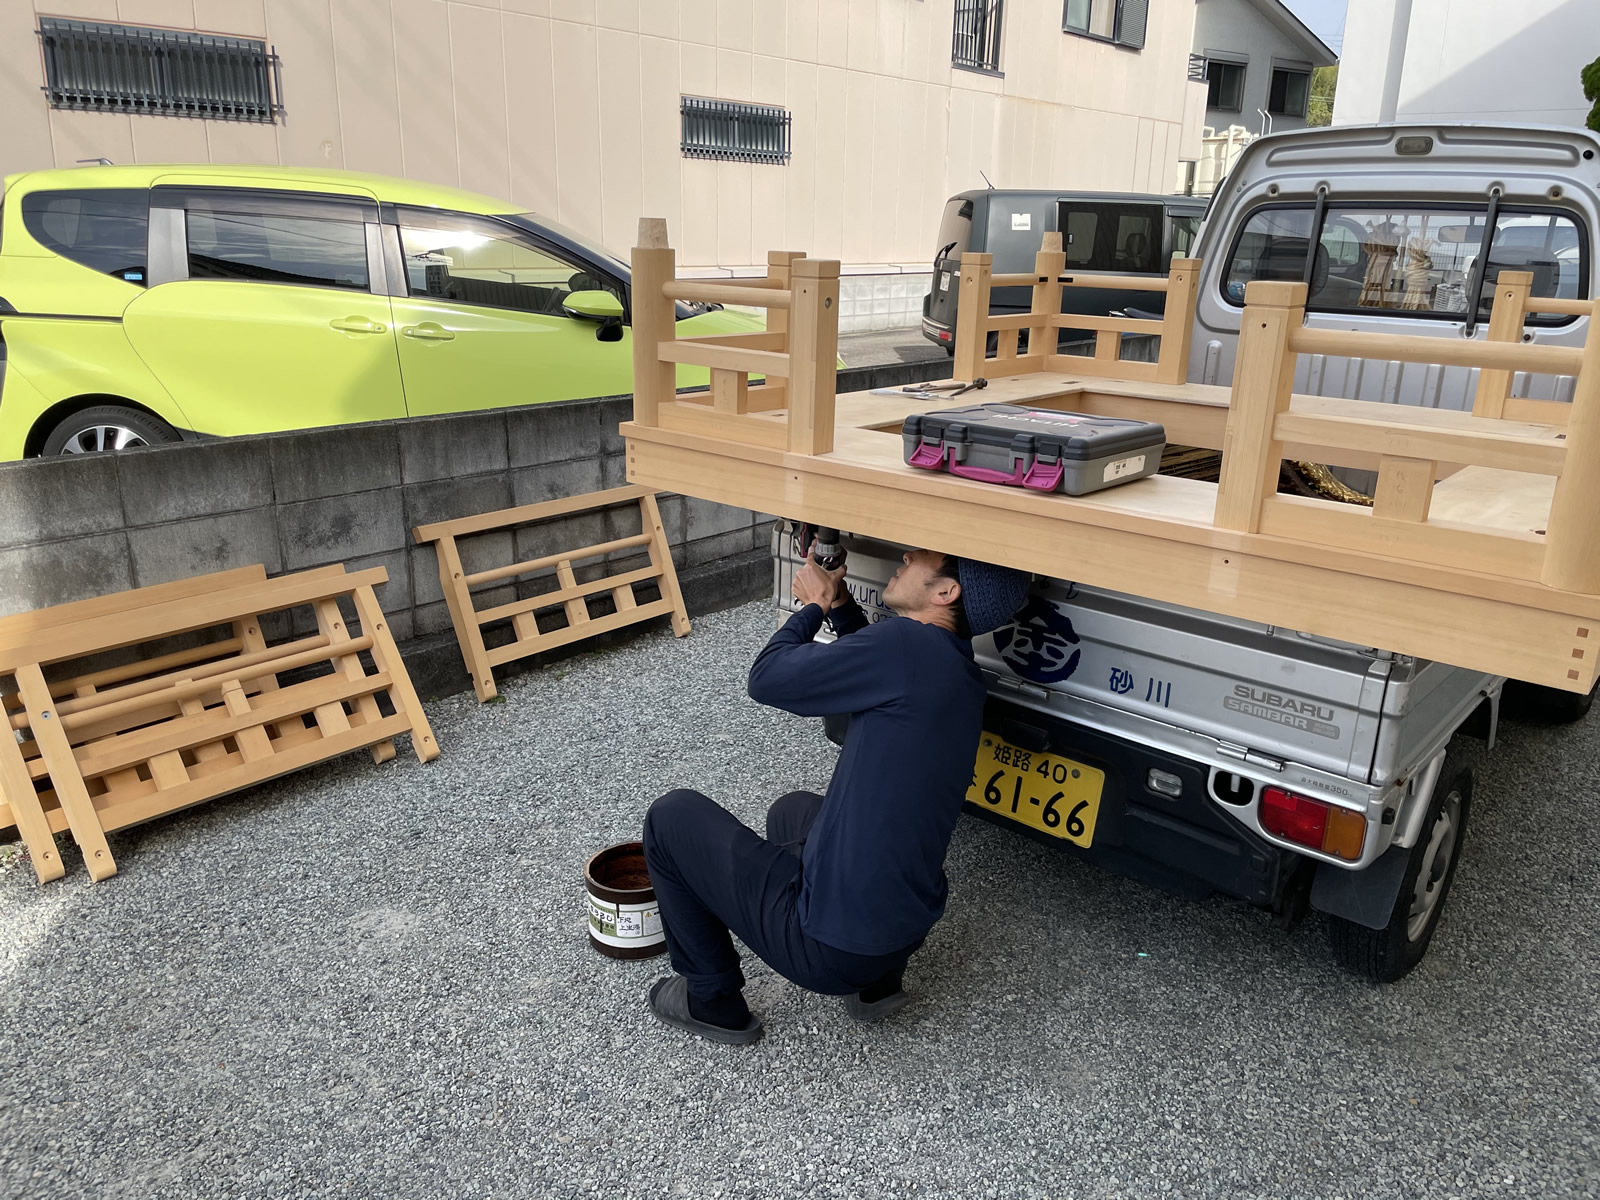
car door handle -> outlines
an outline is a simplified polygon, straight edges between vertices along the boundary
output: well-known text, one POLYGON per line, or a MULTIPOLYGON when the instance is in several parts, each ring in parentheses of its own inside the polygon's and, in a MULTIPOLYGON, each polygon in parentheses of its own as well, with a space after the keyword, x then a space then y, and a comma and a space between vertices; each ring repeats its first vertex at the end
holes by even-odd
POLYGON ((329 321, 330 327, 339 331, 355 333, 369 333, 380 334, 386 332, 386 325, 364 317, 353 316, 329 321))
POLYGON ((403 327, 401 332, 407 337, 422 340, 446 341, 455 339, 455 333, 433 322, 426 322, 418 325, 403 327))

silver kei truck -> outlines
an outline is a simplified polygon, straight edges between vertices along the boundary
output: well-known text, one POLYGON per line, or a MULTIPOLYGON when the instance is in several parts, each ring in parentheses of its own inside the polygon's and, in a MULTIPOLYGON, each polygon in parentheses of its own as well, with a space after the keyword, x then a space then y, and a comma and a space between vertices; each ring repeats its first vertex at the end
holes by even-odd
MULTIPOLYGON (((1401 978, 1425 955, 1447 900, 1471 805, 1473 777, 1460 741, 1469 732, 1493 739, 1503 679, 1057 580, 1043 580, 1011 626, 973 641, 990 693, 967 806, 976 813, 1152 886, 1198 899, 1218 891, 1269 909, 1291 928, 1311 907, 1326 913, 1334 956, 1345 968, 1383 983, 1401 978)), ((891 618, 880 597, 905 548, 844 535, 848 588, 873 621, 891 618)), ((803 558, 798 526, 780 520, 774 530, 775 599, 781 621, 797 607, 789 585, 803 558)), ((829 721, 829 736, 842 738, 843 720, 829 721)))

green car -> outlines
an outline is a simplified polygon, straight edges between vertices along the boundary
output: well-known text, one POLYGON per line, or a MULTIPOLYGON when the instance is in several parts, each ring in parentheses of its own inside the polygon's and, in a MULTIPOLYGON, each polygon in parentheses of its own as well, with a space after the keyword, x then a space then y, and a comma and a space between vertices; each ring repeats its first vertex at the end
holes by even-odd
MULTIPOLYGON (((205 436, 231 436, 632 392, 629 265, 571 231, 493 198, 391 178, 342 171, 271 167, 138 165, 49 170, 7 177, 0 203, 0 459, 122 448, 205 436)), ((680 337, 762 329, 761 320, 710 305, 678 304, 680 337)), ((679 387, 707 384, 705 368, 679 367, 679 387)))

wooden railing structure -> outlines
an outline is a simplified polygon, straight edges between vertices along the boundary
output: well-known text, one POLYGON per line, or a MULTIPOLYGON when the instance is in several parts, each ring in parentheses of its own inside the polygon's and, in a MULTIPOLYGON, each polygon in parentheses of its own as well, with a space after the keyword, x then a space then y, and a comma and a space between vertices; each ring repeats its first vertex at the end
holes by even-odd
MULTIPOLYGON (((1593 302, 1589 300, 1532 297, 1531 292, 1535 276, 1530 272, 1501 271, 1498 277, 1487 335, 1490 342, 1514 343, 1522 341, 1526 319, 1531 314, 1585 316, 1591 313, 1593 302)), ((1472 411, 1475 416, 1565 425, 1572 406, 1565 402, 1511 396, 1514 372, 1502 369, 1483 369, 1480 373, 1472 411)))
POLYGON ((1032 273, 993 274, 991 253, 962 254, 953 376, 962 381, 1043 371, 1167 384, 1183 383, 1187 369, 1197 294, 1200 260, 1174 259, 1167 277, 1066 274, 1066 260, 1060 232, 1046 232, 1032 273), (1074 288, 1165 293, 1164 316, 1158 320, 1062 313, 1063 288, 1074 288), (1026 287, 1033 289, 1029 313, 989 317, 992 288, 1026 287), (1123 334, 1158 335, 1161 339, 1157 362, 1122 361, 1120 353, 1123 334), (1095 330, 1095 354, 1091 357, 1056 353, 1056 331, 1065 328, 1095 330), (986 357, 989 334, 997 335, 997 352, 993 358, 986 357), (1021 332, 1028 331, 1027 354, 1020 354, 1021 332))
POLYGON ((1463 342, 1439 338, 1304 328, 1305 284, 1253 281, 1247 289, 1214 521, 1215 527, 1385 553, 1529 581, 1573 593, 1600 594, 1600 305, 1582 301, 1591 323, 1583 349, 1500 340, 1463 342), (1503 382, 1519 371, 1577 377, 1563 436, 1546 427, 1495 417, 1305 396, 1291 404, 1291 387, 1299 353, 1474 367, 1490 377, 1479 389, 1483 409, 1508 408, 1503 382), (1545 529, 1520 533, 1430 523, 1430 502, 1441 465, 1483 467, 1555 477, 1554 497, 1545 529), (1378 486, 1372 510, 1275 495, 1284 442, 1378 455, 1378 486))
POLYGON ((769 253, 767 277, 726 282, 677 278, 675 252, 668 246, 665 221, 644 217, 639 224, 639 244, 633 251, 634 423, 702 433, 732 441, 807 454, 824 454, 832 450, 838 323, 839 263, 787 251, 769 253), (767 309, 767 329, 757 333, 678 338, 675 329, 675 303, 680 300, 713 302, 767 309), (708 367, 711 377, 709 392, 676 394, 676 363, 708 367), (751 376, 764 377, 765 383, 751 387, 751 376))

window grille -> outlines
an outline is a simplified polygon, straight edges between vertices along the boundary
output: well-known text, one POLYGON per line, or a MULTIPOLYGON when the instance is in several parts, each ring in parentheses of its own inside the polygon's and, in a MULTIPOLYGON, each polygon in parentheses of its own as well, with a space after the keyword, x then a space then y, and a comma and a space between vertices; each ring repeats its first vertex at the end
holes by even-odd
POLYGON ((1193 82, 1208 82, 1207 69, 1207 59, 1202 55, 1190 54, 1188 61, 1188 81, 1193 82))
POLYGON ((273 123, 282 111, 278 59, 262 40, 42 17, 37 31, 43 46, 47 98, 54 108, 273 123))
POLYGON ((681 100, 682 134, 682 152, 685 157, 779 165, 786 164, 790 158, 791 114, 782 107, 684 96, 681 100))
POLYGON ((952 63, 956 66, 974 70, 998 73, 999 67, 1004 0, 956 0, 953 31, 952 63))

